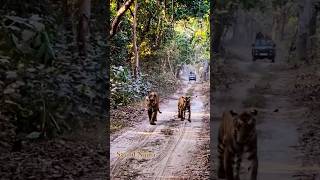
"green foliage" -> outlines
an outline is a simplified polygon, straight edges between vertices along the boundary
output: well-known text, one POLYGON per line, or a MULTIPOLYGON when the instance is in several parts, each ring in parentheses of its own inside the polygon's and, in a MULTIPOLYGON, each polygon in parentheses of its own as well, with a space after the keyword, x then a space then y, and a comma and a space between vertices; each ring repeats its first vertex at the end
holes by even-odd
MULTIPOLYGON (((104 38, 105 31, 97 32, 99 28, 105 30, 105 26, 102 22, 97 22, 98 17, 104 20, 103 14, 97 13, 93 11, 91 16, 89 49, 87 59, 83 59, 79 60, 76 55, 77 50, 73 41, 75 34, 69 30, 64 29, 62 11, 63 1, 54 1, 49 3, 45 0, 28 2, 21 4, 21 1, 13 0, 5 4, 5 6, 12 7, 10 11, 0 10, 1 15, 0 24, 0 112, 16 129, 14 133, 29 134, 27 138, 50 137, 54 137, 62 133, 75 130, 79 127, 89 127, 92 122, 101 118, 102 99, 105 99, 106 93, 101 91, 101 87, 105 85, 104 79, 106 79, 107 73, 105 69, 101 70, 101 61, 105 59, 106 40, 104 38), (20 3, 21 7, 14 6, 20 3), (37 11, 43 9, 45 11, 37 11)), ((77 18, 72 19, 71 26, 77 24, 77 18)))
POLYGON ((134 79, 131 75, 131 73, 129 69, 125 67, 120 66, 118 67, 113 66, 111 70, 111 76, 110 81, 112 86, 111 89, 111 105, 113 106, 120 105, 126 105, 136 101, 137 100, 141 99, 141 97, 145 96, 150 88, 150 83, 145 81, 144 75, 143 75, 137 79, 134 79))
MULTIPOLYGON (((183 64, 192 64, 209 59, 209 1, 196 1, 192 0, 184 1, 180 0, 176 1, 165 1, 150 0, 145 1, 139 1, 137 31, 140 63, 141 65, 141 78, 135 80, 132 76, 131 64, 133 57, 132 28, 134 5, 132 5, 122 18, 118 28, 117 33, 112 39, 112 52, 111 57, 113 66, 111 74, 112 88, 112 105, 125 105, 141 99, 146 93, 150 89, 154 88, 161 93, 168 92, 172 92, 176 84, 175 74, 183 64)), ((116 12, 117 6, 116 1, 112 1, 111 4, 112 17, 116 16, 116 12)))
MULTIPOLYGON (((210 5, 208 0, 197 1, 193 0, 178 0, 177 3, 178 5, 175 4, 174 6, 175 6, 174 16, 176 20, 187 19, 190 17, 196 17, 201 18, 209 13, 209 11, 210 5)), ((167 6, 170 7, 172 6, 167 6)))
POLYGON ((55 57, 55 53, 53 50, 51 41, 42 19, 38 15, 34 15, 28 18, 24 18, 16 16, 5 16, 1 22, 0 33, 1 34, 0 41, 0 47, 4 55, 8 55, 17 59, 32 60, 38 60, 42 63, 46 65, 51 65, 55 57))

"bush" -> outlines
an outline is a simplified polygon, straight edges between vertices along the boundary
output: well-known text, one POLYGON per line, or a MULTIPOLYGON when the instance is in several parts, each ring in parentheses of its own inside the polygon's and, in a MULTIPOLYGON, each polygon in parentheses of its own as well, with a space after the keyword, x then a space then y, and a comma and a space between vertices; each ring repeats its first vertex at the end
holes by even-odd
POLYGON ((134 79, 131 74, 130 70, 128 70, 128 68, 122 66, 118 66, 118 67, 113 66, 111 69, 111 79, 110 79, 112 87, 111 88, 111 105, 113 106, 122 105, 126 105, 141 99, 141 97, 146 96, 151 87, 151 83, 146 80, 145 75, 142 74, 140 78, 134 79))

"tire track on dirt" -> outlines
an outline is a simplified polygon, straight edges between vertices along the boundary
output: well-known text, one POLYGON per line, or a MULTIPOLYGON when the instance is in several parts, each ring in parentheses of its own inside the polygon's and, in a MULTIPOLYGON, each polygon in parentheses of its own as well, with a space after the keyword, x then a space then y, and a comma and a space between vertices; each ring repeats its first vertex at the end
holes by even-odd
POLYGON ((181 170, 183 170, 184 165, 188 165, 192 159, 188 159, 195 151, 194 143, 202 138, 199 135, 201 130, 204 126, 202 120, 206 115, 204 111, 204 101, 202 95, 196 92, 195 96, 199 98, 195 102, 193 109, 192 122, 190 123, 186 122, 186 121, 180 124, 180 130, 179 135, 174 139, 176 139, 169 149, 163 149, 161 153, 165 155, 159 162, 154 162, 153 167, 154 165, 153 172, 157 172, 150 178, 159 179, 168 179, 172 178, 177 179, 182 179, 183 177, 172 176, 181 170), (181 157, 187 159, 186 161, 181 161, 181 157), (192 141, 192 139, 197 139, 193 142, 188 142, 189 140, 192 141))
MULTIPOLYGON (((165 177, 164 172, 169 162, 170 161, 173 154, 173 152, 176 148, 179 143, 180 143, 182 139, 184 134, 185 134, 186 126, 186 122, 185 122, 181 125, 184 127, 180 128, 179 127, 180 131, 178 138, 176 142, 171 144, 171 148, 172 146, 171 150, 170 147, 165 149, 170 149, 168 152, 165 150, 162 151, 162 158, 156 161, 158 162, 162 161, 167 155, 169 155, 165 163, 162 167, 162 171, 161 169, 160 172, 158 168, 159 173, 155 176, 156 179, 160 178, 165 177)), ((157 168, 154 168, 154 172, 156 172, 157 168)))
MULTIPOLYGON (((158 120, 158 122, 156 126, 150 126, 142 125, 135 127, 131 129, 131 132, 142 132, 143 134, 136 137, 134 137, 134 142, 139 142, 128 145, 129 144, 125 144, 129 146, 125 151, 129 154, 142 148, 146 146, 148 142, 152 142, 153 135, 157 135, 156 131, 173 123, 170 122, 172 121, 164 121, 158 120)), ((111 160, 111 175, 112 179, 116 179, 119 175, 121 170, 121 166, 125 164, 130 158, 126 157, 120 158, 122 157, 113 157, 111 160)), ((166 157, 166 150, 171 148, 172 146, 174 141, 174 137, 173 137, 168 140, 164 149, 155 159, 150 162, 154 162, 154 160, 159 161, 166 157)), ((189 84, 182 92, 177 91, 177 93, 173 96, 179 96, 186 93, 192 86, 189 84)), ((122 135, 118 137, 112 142, 111 143, 111 148, 114 141, 116 144, 117 142, 121 144, 121 139, 125 139, 127 135, 122 135)), ((181 128, 185 127, 180 125, 179 125, 176 130, 180 132, 182 132, 181 128)), ((129 137, 132 136, 136 136, 134 135, 129 135, 129 137)), ((163 106, 167 103, 163 104, 161 105, 163 106)), ((173 98, 171 99, 175 99, 177 98, 173 98)))

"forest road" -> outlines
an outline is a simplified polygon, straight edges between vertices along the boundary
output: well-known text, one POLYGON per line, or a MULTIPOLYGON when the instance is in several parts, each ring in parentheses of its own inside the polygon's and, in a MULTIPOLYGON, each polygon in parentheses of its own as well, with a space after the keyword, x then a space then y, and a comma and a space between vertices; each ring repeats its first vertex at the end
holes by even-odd
POLYGON ((201 93, 202 83, 188 82, 185 81, 180 89, 164 102, 160 104, 160 109, 162 113, 158 115, 157 125, 150 125, 147 118, 143 121, 135 126, 130 128, 113 140, 111 141, 110 156, 110 171, 111 179, 184 179, 190 177, 175 177, 174 174, 184 170, 182 169, 192 161, 192 155, 198 152, 195 146, 203 141, 208 141, 209 133, 207 137, 201 137, 200 134, 204 127, 210 125, 205 123, 201 120, 205 117, 208 118, 209 114, 204 109, 205 98, 209 96, 201 93), (191 95, 191 123, 186 118, 183 122, 177 116, 177 106, 179 97, 187 94, 191 95))
MULTIPOLYGON (((217 89, 214 93, 215 100, 214 103, 214 121, 212 121, 214 129, 210 131, 214 149, 214 158, 214 167, 218 168, 217 145, 218 128, 220 124, 223 111, 233 110, 239 112, 244 109, 253 107, 258 110, 257 122, 258 146, 258 158, 259 162, 258 173, 258 180, 293 180, 300 177, 295 177, 296 172, 303 169, 307 171, 307 167, 302 165, 299 159, 299 153, 295 146, 297 145, 299 136, 297 130, 299 122, 302 122, 302 118, 303 113, 306 109, 294 106, 291 99, 287 93, 288 83, 291 77, 290 73, 286 72, 286 64, 278 58, 275 63, 271 63, 270 60, 258 60, 253 62, 250 56, 240 58, 234 58, 228 59, 230 66, 227 66, 241 75, 241 79, 227 88, 221 89, 217 89)), ((241 180, 249 180, 248 165, 247 158, 243 158, 243 163, 241 169, 241 180)), ((246 54, 250 55, 250 49, 245 49, 237 54, 246 54)))

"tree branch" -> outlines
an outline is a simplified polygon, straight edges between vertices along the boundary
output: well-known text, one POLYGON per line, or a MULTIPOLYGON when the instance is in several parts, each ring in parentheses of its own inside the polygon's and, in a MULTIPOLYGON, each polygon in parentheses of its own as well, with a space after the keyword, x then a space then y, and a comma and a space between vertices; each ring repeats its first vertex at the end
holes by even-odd
POLYGON ((134 1, 135 0, 128 0, 117 12, 117 14, 112 23, 111 29, 110 32, 110 38, 112 38, 116 33, 117 28, 120 22, 121 17, 124 15, 124 14, 130 7, 134 1))

